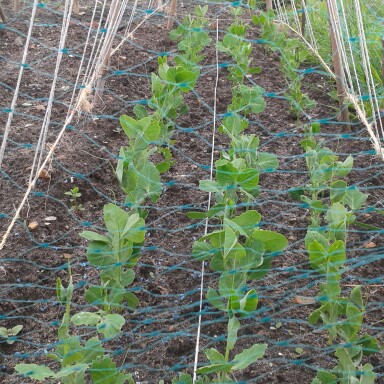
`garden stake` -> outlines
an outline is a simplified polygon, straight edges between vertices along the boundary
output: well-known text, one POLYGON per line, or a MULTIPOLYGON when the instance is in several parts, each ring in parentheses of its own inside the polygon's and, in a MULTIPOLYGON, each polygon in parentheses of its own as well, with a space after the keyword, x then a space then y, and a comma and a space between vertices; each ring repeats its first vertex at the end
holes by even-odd
POLYGON ((334 16, 336 11, 334 5, 334 0, 328 0, 326 1, 329 18, 331 39, 332 57, 333 65, 336 78, 337 94, 339 99, 340 111, 340 115, 339 120, 345 123, 345 131, 350 131, 351 130, 349 114, 348 105, 346 102, 347 101, 345 84, 345 80, 340 53, 338 49, 337 43, 335 35, 335 26, 337 21, 334 16))
POLYGON ((304 38, 305 38, 306 22, 307 17, 306 12, 306 0, 302 0, 302 7, 301 24, 301 33, 304 38))
POLYGON ((266 10, 267 12, 273 8, 273 0, 266 0, 266 10))
POLYGON ((3 23, 6 23, 7 21, 6 16, 1 6, 1 3, 0 6, 0 16, 2 20, 3 23))
POLYGON ((13 5, 15 13, 16 11, 17 13, 20 9, 20 0, 14 0, 13 5))
POLYGON ((170 8, 169 9, 168 16, 167 29, 170 30, 173 28, 174 20, 176 15, 177 5, 177 0, 171 0, 170 8))
POLYGON ((74 0, 73 5, 73 13, 74 15, 78 15, 79 13, 79 8, 80 8, 79 4, 79 0, 74 0))

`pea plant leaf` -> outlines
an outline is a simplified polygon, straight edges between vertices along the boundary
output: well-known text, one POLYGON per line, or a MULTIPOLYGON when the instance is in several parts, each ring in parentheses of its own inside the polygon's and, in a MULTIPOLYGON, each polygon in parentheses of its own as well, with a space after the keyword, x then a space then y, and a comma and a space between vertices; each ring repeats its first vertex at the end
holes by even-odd
POLYGON ((107 314, 109 315, 105 315, 97 326, 97 330, 98 332, 103 334, 106 338, 112 338, 116 336, 120 333, 122 327, 125 323, 125 321, 124 317, 118 314, 107 314))
POLYGON ((71 317, 71 322, 75 325, 84 325, 89 326, 98 324, 101 320, 101 316, 99 314, 91 312, 81 312, 77 313, 71 317))
POLYGON ((222 298, 215 289, 214 289, 210 287, 209 288, 207 292, 206 297, 210 304, 215 308, 222 311, 226 311, 227 309, 222 298))
POLYGON ((358 210, 362 208, 362 207, 365 203, 369 195, 363 193, 356 188, 352 188, 354 189, 348 189, 343 198, 343 203, 347 205, 353 210, 358 210))
POLYGON ((264 356, 265 351, 267 347, 267 344, 256 344, 249 348, 244 350, 240 353, 235 356, 233 362, 232 361, 233 365, 232 371, 242 370, 246 368, 250 365, 257 361, 259 359, 264 356))
POLYGON ((15 366, 15 370, 22 375, 29 377, 34 380, 43 381, 48 378, 52 378, 55 377, 55 373, 48 367, 43 365, 31 364, 26 364, 22 363, 15 366))

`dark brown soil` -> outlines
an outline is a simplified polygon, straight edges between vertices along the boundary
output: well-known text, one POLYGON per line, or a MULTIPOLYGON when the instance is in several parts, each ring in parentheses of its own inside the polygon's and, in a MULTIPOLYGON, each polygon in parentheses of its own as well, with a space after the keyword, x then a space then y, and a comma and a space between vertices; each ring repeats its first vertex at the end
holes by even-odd
MULTIPOLYGON (((119 147, 127 143, 118 121, 122 113, 130 114, 135 101, 150 98, 150 73, 157 69, 157 54, 177 49, 175 44, 169 42, 163 17, 156 16, 147 20, 113 57, 108 71, 102 107, 90 114, 85 113, 75 118, 60 143, 47 170, 51 178, 39 180, 1 252, 0 287, 0 326, 10 327, 21 323, 24 327, 17 342, 11 345, 0 341, 0 383, 30 383, 14 374, 14 365, 20 362, 47 363, 44 354, 57 342, 57 326, 64 312, 56 302, 55 283, 58 276, 67 282, 65 253, 70 255, 76 289, 72 311, 87 310, 83 296, 84 286, 97 282, 98 272, 85 261, 86 241, 78 237, 81 230, 102 227, 102 208, 108 201, 123 203, 124 198, 114 174, 119 147), (75 186, 79 187, 84 211, 69 210, 69 198, 63 194, 75 186), (30 231, 28 224, 38 221, 38 228, 30 231)), ((192 243, 204 233, 204 223, 188 219, 185 212, 207 206, 209 196, 198 190, 199 180, 209 178, 213 124, 213 103, 216 73, 216 53, 213 45, 206 52, 206 58, 195 92, 185 96, 190 112, 178 120, 173 151, 174 165, 163 177, 164 190, 158 203, 148 206, 147 235, 144 250, 139 262, 133 287, 140 300, 137 310, 124 313, 126 320, 122 337, 109 345, 117 365, 125 365, 137 382, 157 383, 162 378, 167 383, 179 372, 190 371, 193 364, 198 323, 201 265, 191 258, 192 243)), ((269 343, 265 357, 239 374, 237 380, 248 383, 310 383, 318 367, 334 366, 333 356, 327 346, 325 331, 309 325, 307 318, 316 306, 297 303, 297 296, 316 297, 321 279, 309 268, 303 242, 308 222, 308 211, 288 194, 288 188, 304 185, 308 180, 303 152, 300 143, 307 118, 296 121, 283 95, 287 85, 279 66, 279 55, 266 52, 265 45, 254 42, 253 65, 261 67, 262 73, 247 80, 263 87, 266 93, 267 109, 254 117, 247 132, 259 135, 262 150, 277 154, 280 162, 278 171, 261 175, 261 194, 254 206, 263 215, 263 227, 281 232, 289 239, 289 248, 275 260, 268 276, 255 287, 260 295, 259 309, 252 318, 242 321, 238 351, 260 341, 269 343), (298 347, 304 348, 301 356, 294 350, 298 347)), ((354 156, 355 166, 348 183, 370 194, 367 206, 358 216, 358 221, 381 228, 381 232, 353 226, 349 238, 348 267, 341 284, 346 293, 355 285, 362 284, 367 307, 363 331, 384 341, 383 326, 383 218, 373 208, 384 208, 384 163, 374 156, 368 134, 358 122, 349 134, 344 134, 343 128, 334 117, 338 104, 328 96, 334 85, 319 72, 304 78, 304 88, 318 104, 307 116, 323 121, 322 132, 327 145, 343 158, 349 154, 354 156)), ((34 152, 45 110, 56 59, 55 51, 60 37, 61 11, 56 5, 39 9, 28 59, 29 67, 25 71, 0 177, 0 235, 4 233, 26 190, 34 152)), ((0 38, 0 139, 3 133, 16 82, 31 9, 29 1, 16 18, 12 13, 9 0, 2 3, 10 19, 0 38)), ((91 5, 71 25, 61 66, 47 143, 52 143, 63 125, 92 13, 91 5)), ((212 345, 222 350, 227 320, 204 303, 201 334, 201 350, 212 345)), ((226 68, 220 67, 217 94, 218 119, 224 113, 232 97, 226 68)), ((225 8, 211 6, 210 16, 220 15, 220 31, 228 25, 229 14, 225 8)), ((380 376, 376 383, 384 383, 384 365, 378 356, 368 358, 380 376)), ((204 278, 204 290, 216 284, 217 276, 208 270, 204 278)), ((222 135, 216 134, 215 155, 229 144, 222 135)), ((248 37, 258 38, 258 30, 252 28, 248 37)), ((181 15, 191 11, 192 6, 180 8, 181 15)), ((230 60, 220 53, 220 63, 230 60)), ((198 360, 202 363, 206 360, 202 352, 198 360)))

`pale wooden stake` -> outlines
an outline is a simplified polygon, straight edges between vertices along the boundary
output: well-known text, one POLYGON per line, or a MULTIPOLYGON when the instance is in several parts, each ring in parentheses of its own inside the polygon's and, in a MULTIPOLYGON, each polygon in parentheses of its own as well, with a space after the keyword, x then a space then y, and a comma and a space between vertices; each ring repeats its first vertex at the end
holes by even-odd
POLYGON ((13 7, 15 12, 19 12, 21 7, 20 2, 20 0, 13 0, 13 7))
POLYGON ((79 5, 79 0, 74 0, 73 3, 73 13, 74 15, 78 15, 79 13, 80 3, 79 5))
MULTIPOLYGON (((102 47, 101 54, 104 54, 103 58, 103 62, 102 62, 97 75, 96 88, 93 100, 93 107, 98 107, 103 104, 103 96, 105 81, 105 75, 107 72, 110 63, 110 59, 112 50, 113 38, 110 38, 107 44, 102 47)), ((108 14, 109 23, 109 27, 115 24, 118 16, 119 4, 119 0, 112 0, 111 6, 109 11, 110 17, 108 14)))
POLYGON ((0 3, 0 16, 2 20, 3 23, 6 23, 7 21, 7 19, 5 13, 2 8, 0 3))
POLYGON ((345 131, 351 131, 349 112, 348 107, 348 100, 345 85, 345 77, 342 65, 341 55, 338 49, 335 33, 334 27, 337 21, 334 17, 336 11, 334 5, 335 5, 334 0, 327 0, 326 3, 329 17, 330 27, 331 42, 332 52, 332 56, 334 71, 336 78, 337 93, 339 100, 340 110, 339 121, 345 122, 345 131))
POLYGON ((157 8, 162 8, 163 4, 162 6, 162 0, 156 0, 157 8))
POLYGON ((307 18, 306 9, 306 0, 302 0, 302 6, 301 23, 301 33, 303 37, 305 37, 306 25, 307 18))
POLYGON ((266 11, 270 11, 268 10, 273 9, 273 0, 266 0, 266 11))
POLYGON ((167 29, 170 30, 173 28, 174 20, 176 16, 177 4, 177 0, 171 0, 170 8, 169 9, 168 16, 167 29))
MULTIPOLYGON (((382 44, 382 82, 384 88, 384 39, 383 37, 382 44)), ((380 109, 381 116, 381 120, 383 127, 384 125, 384 108, 382 108, 383 109, 380 109)))

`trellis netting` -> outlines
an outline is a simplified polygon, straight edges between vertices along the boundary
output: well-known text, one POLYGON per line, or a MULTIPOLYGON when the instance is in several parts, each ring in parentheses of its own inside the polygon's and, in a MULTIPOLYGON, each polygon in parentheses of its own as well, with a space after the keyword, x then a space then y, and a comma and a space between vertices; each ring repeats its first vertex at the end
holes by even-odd
POLYGON ((384 367, 379 345, 383 343, 384 197, 383 128, 381 114, 383 100, 382 51, 384 8, 380 1, 298 1, 273 2, 274 9, 266 14, 264 1, 212 1, 178 2, 172 33, 167 28, 171 4, 163 1, 124 1, 96 2, 80 0, 79 9, 71 1, 43 2, 25 0, 15 11, 13 1, 0 2, 0 120, 0 242, 0 382, 92 383, 231 383, 384 383, 384 367), (349 112, 350 124, 340 121, 340 96, 349 112), (331 51, 330 31, 334 30, 338 56, 331 51), (334 79, 338 76, 344 86, 344 94, 337 93, 334 79), (334 75, 334 56, 340 59, 342 71, 334 75))

